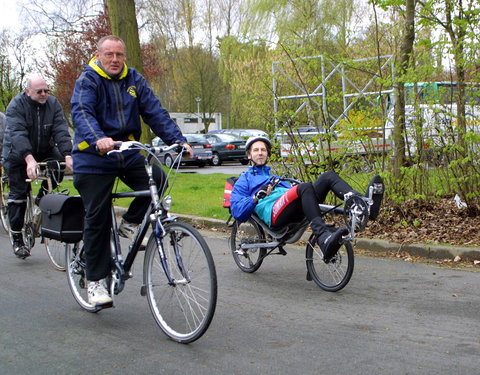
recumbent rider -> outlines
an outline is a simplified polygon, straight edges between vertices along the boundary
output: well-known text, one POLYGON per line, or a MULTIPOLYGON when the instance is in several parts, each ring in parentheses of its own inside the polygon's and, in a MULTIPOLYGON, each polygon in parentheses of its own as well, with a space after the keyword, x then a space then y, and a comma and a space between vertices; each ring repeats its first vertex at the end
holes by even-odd
MULTIPOLYGON (((350 232, 345 226, 338 228, 333 231, 327 226, 321 216, 321 212, 318 204, 323 203, 330 190, 339 198, 345 200, 352 195, 363 196, 351 187, 333 171, 328 171, 321 174, 314 183, 304 182, 292 187, 287 181, 282 181, 273 189, 270 182, 272 177, 281 178, 270 173, 271 168, 267 165, 271 152, 271 141, 265 137, 250 137, 246 144, 246 155, 252 166, 237 179, 231 194, 231 214, 238 222, 246 222, 254 213, 272 229, 280 228, 290 223, 298 221, 305 217, 311 222, 311 228, 324 255, 324 261, 328 263, 335 255, 342 244, 342 237, 350 232)), ((373 203, 370 207, 369 219, 374 220, 378 216, 384 192, 373 195, 373 203)), ((372 178, 369 185, 383 183, 382 178, 378 175, 372 178)))

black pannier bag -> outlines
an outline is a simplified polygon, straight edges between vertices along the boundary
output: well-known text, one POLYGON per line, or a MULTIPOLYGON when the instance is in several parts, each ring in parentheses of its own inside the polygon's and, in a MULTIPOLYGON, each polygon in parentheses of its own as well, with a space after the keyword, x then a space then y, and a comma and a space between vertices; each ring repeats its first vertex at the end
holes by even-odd
POLYGON ((83 202, 80 196, 69 196, 65 194, 47 194, 40 201, 39 206, 42 212, 42 216, 41 233, 44 237, 68 243, 74 243, 80 241, 83 235, 84 217, 84 209, 83 202))

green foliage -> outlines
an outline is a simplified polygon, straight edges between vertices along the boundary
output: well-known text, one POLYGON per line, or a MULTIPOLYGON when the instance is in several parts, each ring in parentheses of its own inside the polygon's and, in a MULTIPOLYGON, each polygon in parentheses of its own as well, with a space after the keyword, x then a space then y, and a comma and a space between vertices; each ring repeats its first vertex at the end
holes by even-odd
POLYGON ((13 64, 10 48, 12 48, 14 43, 20 43, 13 39, 12 35, 4 31, 0 31, 0 112, 5 112, 8 105, 15 95, 17 95, 22 89, 22 76, 15 71, 13 64))

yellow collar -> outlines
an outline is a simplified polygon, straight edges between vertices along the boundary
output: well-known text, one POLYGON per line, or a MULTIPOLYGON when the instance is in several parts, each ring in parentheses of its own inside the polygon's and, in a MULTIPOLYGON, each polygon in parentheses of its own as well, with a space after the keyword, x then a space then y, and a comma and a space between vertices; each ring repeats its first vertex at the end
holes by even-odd
MULTIPOLYGON (((89 62, 89 66, 98 74, 103 77, 107 79, 112 79, 112 77, 107 74, 104 70, 102 70, 100 66, 95 63, 97 57, 93 57, 89 62)), ((121 79, 125 78, 128 72, 128 68, 126 64, 124 62, 124 66, 122 72, 119 77, 118 79, 121 79)))

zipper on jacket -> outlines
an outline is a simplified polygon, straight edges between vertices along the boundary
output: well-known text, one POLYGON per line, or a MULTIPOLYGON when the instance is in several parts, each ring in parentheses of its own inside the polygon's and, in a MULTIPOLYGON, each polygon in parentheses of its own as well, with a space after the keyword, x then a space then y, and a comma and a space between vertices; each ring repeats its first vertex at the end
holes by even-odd
POLYGON ((35 153, 39 153, 40 144, 41 138, 41 131, 42 127, 41 120, 40 112, 40 108, 37 104, 37 126, 38 124, 37 131, 37 143, 35 151, 35 153))
POLYGON ((117 108, 116 107, 117 112, 117 116, 119 121, 119 126, 120 124, 119 130, 120 134, 124 133, 126 129, 126 123, 123 110, 123 103, 121 91, 121 83, 117 81, 112 81, 113 84, 115 100, 117 108))

